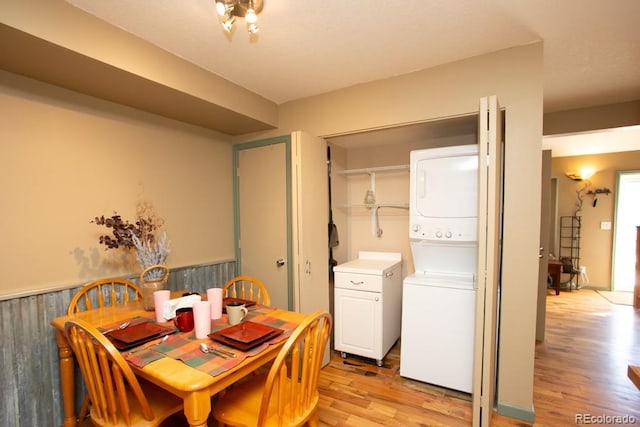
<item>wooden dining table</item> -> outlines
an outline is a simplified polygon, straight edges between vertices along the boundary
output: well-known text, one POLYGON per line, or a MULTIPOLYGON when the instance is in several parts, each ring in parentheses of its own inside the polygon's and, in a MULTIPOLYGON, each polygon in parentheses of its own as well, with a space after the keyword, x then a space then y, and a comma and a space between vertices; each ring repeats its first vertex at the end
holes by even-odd
MULTIPOLYGON (((208 417, 211 411, 211 397, 274 359, 286 340, 282 340, 269 345, 258 353, 247 357, 235 366, 223 372, 213 375, 188 365, 181 360, 166 355, 141 367, 128 361, 135 374, 182 398, 184 403, 184 413, 190 426, 197 427, 206 426, 208 417)), ((142 301, 133 301, 120 305, 95 309, 53 319, 50 324, 55 328, 59 353, 59 357, 64 416, 63 427, 75 427, 77 422, 75 410, 74 354, 64 334, 65 322, 71 318, 80 318, 99 328, 115 324, 130 319, 140 317, 154 318, 154 313, 143 310, 142 301)), ((290 324, 299 324, 306 318, 306 314, 279 309, 273 309, 268 312, 269 317, 279 319, 290 324)), ((194 331, 189 332, 177 332, 182 338, 195 340, 194 331)), ((209 337, 198 341, 212 343, 209 337)))

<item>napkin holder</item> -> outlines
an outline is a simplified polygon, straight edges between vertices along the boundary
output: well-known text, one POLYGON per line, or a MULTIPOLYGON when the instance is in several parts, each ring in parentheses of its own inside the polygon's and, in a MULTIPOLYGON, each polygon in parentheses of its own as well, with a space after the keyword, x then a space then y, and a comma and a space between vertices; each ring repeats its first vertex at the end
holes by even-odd
POLYGON ((178 298, 172 299, 164 302, 163 310, 164 318, 168 320, 174 318, 177 309, 187 307, 192 307, 194 303, 202 299, 200 295, 194 294, 192 295, 185 296, 178 298))

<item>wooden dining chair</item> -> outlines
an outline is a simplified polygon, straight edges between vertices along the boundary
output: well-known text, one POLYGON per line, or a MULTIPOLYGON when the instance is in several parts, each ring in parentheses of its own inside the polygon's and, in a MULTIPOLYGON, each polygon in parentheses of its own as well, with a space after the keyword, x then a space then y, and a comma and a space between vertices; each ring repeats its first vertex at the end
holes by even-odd
MULTIPOLYGON (((104 278, 88 283, 78 290, 71 300, 68 306, 67 313, 69 315, 84 311, 107 306, 112 306, 126 302, 138 300, 142 298, 142 291, 140 287, 133 282, 123 278, 104 278)), ((84 420, 89 412, 90 399, 86 395, 78 415, 79 420, 84 420)))
POLYGON ((236 276, 228 281, 223 288, 223 297, 231 297, 244 299, 254 301, 259 304, 269 306, 271 302, 269 293, 265 285, 259 279, 249 276, 236 276))
POLYGON ((91 423, 100 426, 157 426, 166 419, 183 409, 182 399, 146 381, 138 379, 124 358, 110 341, 92 325, 82 319, 70 319, 65 324, 65 332, 79 366, 92 403, 90 409, 91 423))
POLYGON ((325 350, 330 335, 332 319, 328 312, 318 311, 305 319, 294 331, 282 348, 268 372, 251 377, 235 385, 216 401, 213 408, 213 416, 221 425, 244 426, 299 426, 307 423, 312 426, 318 426, 317 407, 319 399, 318 380, 325 350))
POLYGON ((112 306, 130 301, 138 300, 142 298, 142 291, 140 287, 133 282, 123 278, 104 278, 88 283, 78 290, 69 303, 67 313, 69 315, 79 312, 107 306, 112 306))

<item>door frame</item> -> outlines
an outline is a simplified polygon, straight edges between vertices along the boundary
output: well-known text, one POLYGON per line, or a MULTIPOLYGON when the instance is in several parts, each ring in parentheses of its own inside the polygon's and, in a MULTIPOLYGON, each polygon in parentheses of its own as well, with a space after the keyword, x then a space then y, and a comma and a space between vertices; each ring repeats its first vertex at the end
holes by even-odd
POLYGON ((543 150, 541 153, 542 160, 541 185, 541 207, 539 263, 538 293, 536 327, 536 341, 544 341, 546 325, 546 308, 547 286, 548 268, 549 254, 554 252, 551 248, 552 244, 552 240, 550 236, 551 218, 556 216, 551 214, 552 208, 555 204, 552 199, 552 185, 554 184, 551 177, 551 168, 552 154, 551 150, 543 150))
POLYGON ((291 171, 292 167, 292 142, 291 135, 284 135, 276 137, 237 144, 233 145, 232 151, 233 165, 232 169, 233 177, 233 198, 234 220, 234 248, 236 261, 235 272, 236 275, 242 275, 242 255, 239 243, 241 238, 240 221, 240 184, 238 174, 240 151, 265 146, 279 144, 285 144, 286 168, 286 223, 287 260, 286 264, 287 278, 287 299, 288 309, 292 311, 294 304, 293 279, 293 265, 291 261, 293 258, 293 248, 292 242, 293 238, 292 219, 292 175, 291 171))
MULTIPOLYGON (((623 176, 632 175, 640 175, 640 170, 630 170, 628 171, 617 171, 616 174, 615 200, 614 209, 613 235, 612 252, 612 256, 611 263, 612 261, 611 274, 611 283, 610 290, 615 291, 619 289, 619 285, 616 290, 616 260, 620 258, 617 255, 620 249, 618 246, 619 220, 620 211, 619 206, 621 194, 621 183, 623 176)), ((633 291, 634 287, 632 282, 630 291, 633 291)), ((635 264, 635 256, 633 257, 633 264, 635 264)), ((631 277, 635 274, 632 269, 631 277)), ((635 232, 631 235, 636 236, 635 232)), ((635 250, 635 244, 634 246, 632 250, 635 250)))

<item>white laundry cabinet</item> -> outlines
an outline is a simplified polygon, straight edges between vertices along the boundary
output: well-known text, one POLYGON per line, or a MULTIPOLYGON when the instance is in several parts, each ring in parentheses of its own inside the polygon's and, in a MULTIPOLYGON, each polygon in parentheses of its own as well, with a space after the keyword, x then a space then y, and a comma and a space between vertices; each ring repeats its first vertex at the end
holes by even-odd
POLYGON ((378 366, 382 366, 384 357, 400 336, 401 328, 402 257, 400 253, 376 252, 360 251, 358 259, 334 267, 335 279, 334 297, 335 301, 334 318, 334 348, 341 352, 343 358, 350 354, 375 359, 378 366))

